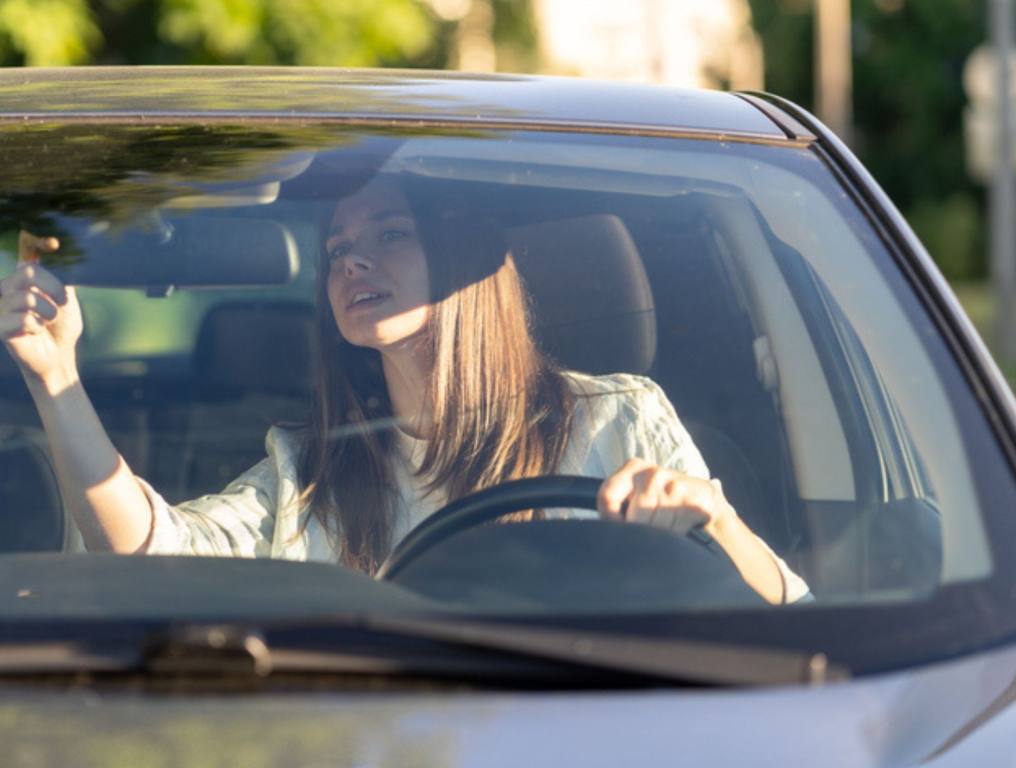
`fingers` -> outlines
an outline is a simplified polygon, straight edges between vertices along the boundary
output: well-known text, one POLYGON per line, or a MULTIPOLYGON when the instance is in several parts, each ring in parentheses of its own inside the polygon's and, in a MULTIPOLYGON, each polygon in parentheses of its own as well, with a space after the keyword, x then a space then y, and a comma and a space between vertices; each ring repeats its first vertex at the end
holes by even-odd
POLYGON ((37 264, 30 262, 19 262, 14 272, 0 281, 0 300, 7 306, 5 299, 25 293, 39 294, 49 301, 59 306, 66 304, 68 297, 67 290, 63 283, 50 272, 37 264))
POLYGON ((12 295, 9 301, 5 303, 5 309, 14 313, 31 313, 44 320, 51 320, 55 318, 58 310, 51 300, 43 294, 37 292, 19 291, 12 295))
POLYGON ((8 339, 25 334, 38 333, 58 317, 60 307, 66 305, 71 295, 61 281, 50 272, 36 262, 42 253, 53 252, 59 248, 59 241, 52 237, 37 237, 22 230, 19 234, 18 263, 13 273, 0 280, 0 337, 8 339))
POLYGON ((645 524, 670 530, 682 535, 699 525, 710 525, 725 509, 721 493, 711 481, 692 477, 671 469, 657 467, 642 459, 632 459, 601 485, 597 500, 597 508, 604 518, 645 524))
POLYGON ((0 298, 7 294, 25 290, 41 291, 53 300, 59 305, 66 303, 66 292, 63 283, 50 272, 37 263, 42 255, 56 252, 60 246, 59 240, 51 236, 38 236, 21 229, 18 241, 18 262, 15 272, 0 282, 0 298))
POLYGON ((628 461, 616 472, 602 483, 597 495, 597 508, 601 516, 610 519, 623 519, 625 506, 634 489, 634 476, 643 469, 651 465, 644 459, 634 458, 628 461))
POLYGON ((669 497, 665 492, 664 486, 668 483, 669 479, 665 473, 658 470, 654 467, 644 467, 636 472, 632 477, 632 491, 628 498, 625 513, 625 519, 631 522, 646 524, 652 524, 659 508, 667 503, 669 497))
POLYGON ((37 261, 42 254, 55 252, 59 247, 59 240, 51 236, 36 236, 22 229, 19 233, 18 248, 18 263, 37 261))
POLYGON ((40 332, 45 328, 46 324, 56 318, 58 310, 47 298, 35 293, 20 293, 14 297, 3 301, 0 313, 0 338, 7 338, 23 334, 40 332))

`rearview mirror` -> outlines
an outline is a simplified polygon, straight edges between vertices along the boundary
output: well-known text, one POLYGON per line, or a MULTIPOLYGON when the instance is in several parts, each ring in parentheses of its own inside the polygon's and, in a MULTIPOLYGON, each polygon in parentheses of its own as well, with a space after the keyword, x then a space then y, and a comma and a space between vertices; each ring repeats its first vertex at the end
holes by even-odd
POLYGON ((296 277, 299 267, 298 249, 290 231, 280 223, 269 220, 208 215, 169 215, 154 213, 127 226, 111 226, 106 223, 72 217, 56 217, 52 233, 62 241, 60 251, 44 257, 43 264, 68 285, 147 288, 279 285, 289 283, 296 277))

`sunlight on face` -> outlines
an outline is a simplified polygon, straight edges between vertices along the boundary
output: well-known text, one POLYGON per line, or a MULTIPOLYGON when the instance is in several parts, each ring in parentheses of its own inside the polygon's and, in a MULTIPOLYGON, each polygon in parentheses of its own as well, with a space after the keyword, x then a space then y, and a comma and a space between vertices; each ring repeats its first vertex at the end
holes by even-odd
POLYGON ((394 183, 381 179, 375 179, 355 194, 341 200, 332 214, 326 246, 330 266, 328 276, 328 296, 340 333, 350 343, 383 351, 418 336, 426 327, 430 314, 428 273, 425 255, 417 234, 416 225, 404 195, 394 183))

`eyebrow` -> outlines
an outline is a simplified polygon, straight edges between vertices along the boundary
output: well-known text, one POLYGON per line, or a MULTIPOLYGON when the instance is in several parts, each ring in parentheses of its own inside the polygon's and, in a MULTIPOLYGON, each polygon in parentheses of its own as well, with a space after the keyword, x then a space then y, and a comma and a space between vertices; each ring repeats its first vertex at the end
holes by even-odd
MULTIPOLYGON (((399 217, 411 218, 409 211, 398 209, 384 209, 373 214, 367 219, 370 221, 380 221, 388 218, 399 217)), ((342 225, 335 225, 329 229, 327 240, 342 233, 343 229, 342 225)))

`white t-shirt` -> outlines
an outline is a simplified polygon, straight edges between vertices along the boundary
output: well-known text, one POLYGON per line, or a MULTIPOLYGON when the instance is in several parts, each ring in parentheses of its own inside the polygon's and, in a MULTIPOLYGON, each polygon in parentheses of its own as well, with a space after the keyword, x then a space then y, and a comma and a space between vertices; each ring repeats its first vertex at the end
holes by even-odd
MULTIPOLYGON (((148 554, 186 554, 338 561, 332 541, 316 517, 298 502, 297 470, 300 447, 298 434, 273 426, 266 437, 267 457, 228 485, 222 492, 171 506, 141 479, 155 513, 148 554)), ((611 475, 633 456, 704 479, 710 479, 708 468, 661 388, 648 378, 626 374, 615 374, 596 377, 570 372, 566 375, 576 396, 572 432, 557 472, 601 478, 611 475)), ((393 530, 393 546, 419 523, 447 502, 442 493, 424 494, 422 481, 414 475, 427 444, 400 432, 394 473, 399 496, 393 530)), ((785 581, 787 602, 794 602, 808 593, 807 584, 773 553, 785 581)))

